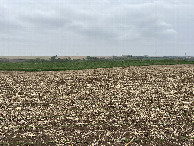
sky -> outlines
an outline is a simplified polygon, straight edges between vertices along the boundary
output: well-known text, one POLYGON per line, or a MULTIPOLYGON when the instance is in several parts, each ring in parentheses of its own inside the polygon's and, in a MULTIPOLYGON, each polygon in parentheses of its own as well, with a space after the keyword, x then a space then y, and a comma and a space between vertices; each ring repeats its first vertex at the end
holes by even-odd
POLYGON ((143 55, 158 56, 184 56, 186 52, 186 56, 194 56, 194 0, 0 0, 0 56, 52 56, 56 55, 61 56, 113 56, 128 55, 139 56, 143 55))

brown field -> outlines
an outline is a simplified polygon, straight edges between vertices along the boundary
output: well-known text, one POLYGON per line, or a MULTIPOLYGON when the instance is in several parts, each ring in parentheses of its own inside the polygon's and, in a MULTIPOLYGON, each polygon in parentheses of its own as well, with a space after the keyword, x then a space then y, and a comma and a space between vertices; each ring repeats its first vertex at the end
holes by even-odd
POLYGON ((194 65, 175 65, 171 66, 153 66, 135 67, 102 69, 95 69, 74 71, 48 72, 15 72, 0 71, 0 143, 6 145, 73 145, 77 146, 81 145, 85 146, 90 145, 96 146, 101 145, 119 146, 130 145, 186 145, 192 145, 194 136, 193 127, 194 87, 194 65))

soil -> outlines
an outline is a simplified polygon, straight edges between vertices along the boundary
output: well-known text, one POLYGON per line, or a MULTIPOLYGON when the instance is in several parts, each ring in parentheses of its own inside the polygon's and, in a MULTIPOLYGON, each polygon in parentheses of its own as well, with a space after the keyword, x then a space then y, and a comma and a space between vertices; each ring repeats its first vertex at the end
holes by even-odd
POLYGON ((12 72, 4 71, 0 71, 0 145, 66 145, 85 146, 89 145, 94 146, 103 145, 107 146, 142 145, 192 145, 194 137, 193 127, 194 123, 193 119, 194 95, 194 65, 173 65, 169 66, 166 65, 162 66, 151 66, 102 69, 95 69, 72 71, 64 71, 56 72, 52 71, 46 72, 22 72, 16 71, 12 72))

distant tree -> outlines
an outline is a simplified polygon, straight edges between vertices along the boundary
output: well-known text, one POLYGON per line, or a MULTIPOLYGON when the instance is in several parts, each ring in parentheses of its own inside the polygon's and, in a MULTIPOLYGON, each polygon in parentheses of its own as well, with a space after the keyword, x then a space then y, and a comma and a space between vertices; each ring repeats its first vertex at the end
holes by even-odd
POLYGON ((89 56, 87 56, 86 59, 89 60, 92 58, 89 56))
POLYGON ((56 61, 57 55, 55 56, 53 56, 49 59, 53 62, 54 61, 56 61))
POLYGON ((119 58, 116 56, 112 56, 113 59, 119 58))
POLYGON ((87 58, 85 59, 92 61, 100 61, 100 59, 96 57, 87 56, 87 58))
POLYGON ((35 62, 43 62, 43 59, 39 58, 37 58, 36 57, 35 62))

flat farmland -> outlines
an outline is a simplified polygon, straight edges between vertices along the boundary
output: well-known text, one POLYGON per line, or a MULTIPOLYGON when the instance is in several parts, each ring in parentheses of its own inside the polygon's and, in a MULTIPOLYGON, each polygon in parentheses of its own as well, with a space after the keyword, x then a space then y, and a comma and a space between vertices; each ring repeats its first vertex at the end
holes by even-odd
MULTIPOLYGON (((5 59, 34 59, 38 58, 48 60, 53 56, 0 56, 0 58, 5 59)), ((86 56, 57 56, 57 58, 63 59, 67 58, 76 59, 85 59, 88 57, 86 56)), ((112 56, 95 56, 93 57, 104 58, 112 58, 112 56)))
POLYGON ((81 70, 57 71, 24 72, 20 71, 0 71, 0 145, 73 145, 77 146, 98 145, 116 145, 114 146, 134 145, 192 145, 194 137, 193 127, 194 87, 194 65, 155 65, 151 66, 140 66, 105 68, 81 70))

